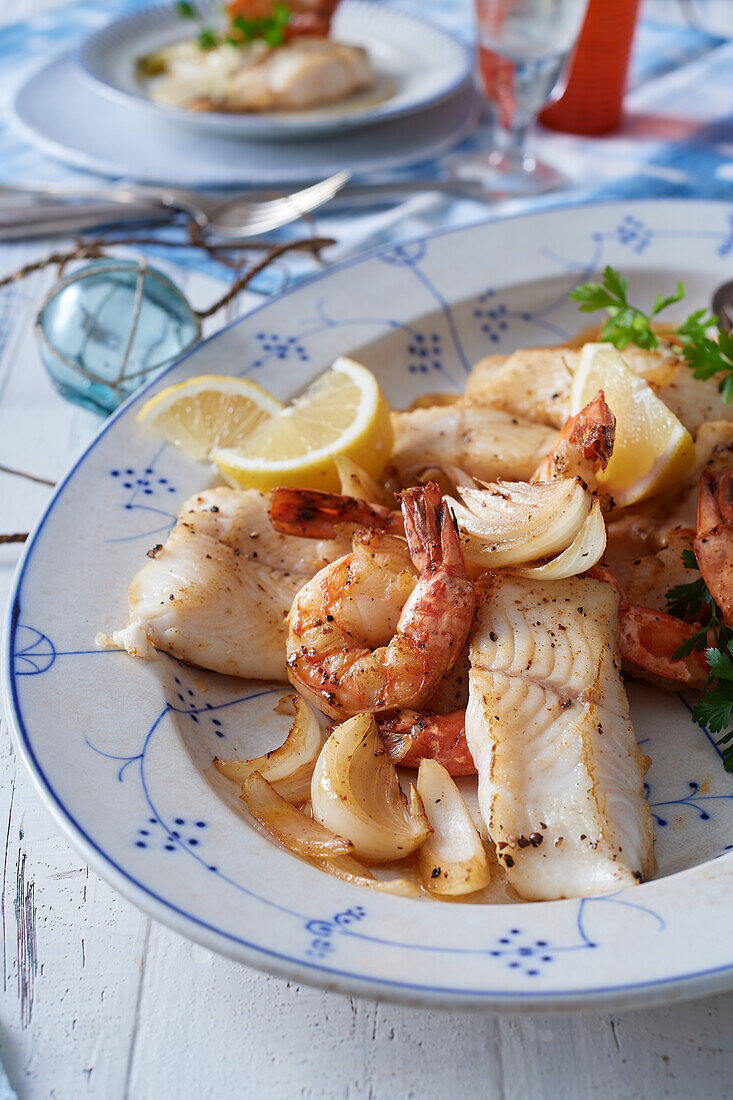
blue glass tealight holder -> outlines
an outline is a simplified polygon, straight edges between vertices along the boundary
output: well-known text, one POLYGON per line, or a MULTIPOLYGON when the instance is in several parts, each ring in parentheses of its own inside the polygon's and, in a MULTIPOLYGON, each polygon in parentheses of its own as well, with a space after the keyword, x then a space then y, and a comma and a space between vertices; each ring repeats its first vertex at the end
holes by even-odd
POLYGON ((199 341, 201 334, 201 321, 180 290, 167 276, 142 260, 103 258, 81 268, 55 285, 39 311, 35 328, 42 360, 57 390, 67 399, 103 414, 110 413, 141 385, 199 341))

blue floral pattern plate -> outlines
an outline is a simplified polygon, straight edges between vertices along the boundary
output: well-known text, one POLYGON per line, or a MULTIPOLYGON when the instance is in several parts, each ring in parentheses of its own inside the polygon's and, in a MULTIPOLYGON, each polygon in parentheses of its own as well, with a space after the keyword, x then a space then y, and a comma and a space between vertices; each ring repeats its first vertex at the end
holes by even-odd
POLYGON ((297 286, 201 345, 111 418, 56 492, 27 548, 16 581, 5 638, 4 681, 17 746, 51 811, 90 864, 134 902, 193 940, 237 959, 290 978, 347 992, 431 1004, 521 1010, 639 1005, 733 986, 733 950, 728 946, 733 880, 733 778, 725 773, 713 737, 690 722, 690 700, 632 682, 629 689, 637 737, 652 760, 647 792, 655 818, 659 876, 652 882, 600 898, 537 904, 449 904, 381 895, 330 878, 279 849, 244 818, 234 785, 212 771, 213 756, 253 755, 280 742, 289 720, 272 712, 281 690, 277 685, 227 680, 164 657, 147 663, 94 647, 96 631, 110 632, 126 620, 126 587, 152 545, 165 537, 185 497, 207 484, 208 472, 138 428, 134 414, 155 388, 206 372, 247 374, 288 399, 341 354, 350 354, 374 369, 395 406, 406 405, 419 391, 461 389, 471 364, 483 355, 528 345, 560 342, 582 325, 567 295, 572 286, 610 262, 629 276, 633 297, 651 303, 655 293, 685 282, 689 308, 707 305, 712 288, 729 277, 733 214, 723 203, 656 201, 563 208, 440 234, 369 254, 297 286))

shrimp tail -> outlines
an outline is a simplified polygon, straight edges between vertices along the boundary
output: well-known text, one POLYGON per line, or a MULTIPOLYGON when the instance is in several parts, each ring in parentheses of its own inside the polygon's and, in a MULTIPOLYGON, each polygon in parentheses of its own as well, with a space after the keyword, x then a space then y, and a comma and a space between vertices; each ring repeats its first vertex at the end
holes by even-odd
POLYGON ((377 717, 380 734, 390 757, 396 765, 417 769, 423 759, 433 759, 440 763, 452 776, 476 775, 476 767, 467 745, 465 733, 465 709, 443 714, 421 714, 413 710, 401 709, 377 717))
POLYGON ((569 418, 563 429, 570 444, 586 459, 598 464, 602 470, 605 470, 611 457, 615 440, 616 426, 616 418, 606 403, 604 393, 601 389, 596 395, 576 416, 569 418))
POLYGON ((403 521, 400 512, 343 495, 317 490, 282 487, 272 490, 270 497, 270 522, 274 529, 283 534, 318 539, 332 539, 339 534, 348 533, 357 527, 403 535, 403 521))
POLYGON ((532 478, 532 482, 544 482, 562 478, 579 477, 591 487, 595 487, 594 475, 599 469, 605 470, 612 454, 616 431, 616 419, 606 402, 603 390, 599 390, 593 399, 576 414, 567 419, 552 450, 541 463, 532 478))
POLYGON ((414 564, 420 573, 435 573, 441 566, 453 574, 464 571, 464 560, 455 522, 438 486, 432 481, 425 486, 408 489, 399 494, 401 503, 404 529, 409 551, 414 564))
POLYGON ((724 620, 728 626, 733 626, 733 470, 728 470, 718 477, 708 470, 702 473, 699 488, 697 510, 697 533, 694 544, 696 558, 707 587, 723 613, 724 620))

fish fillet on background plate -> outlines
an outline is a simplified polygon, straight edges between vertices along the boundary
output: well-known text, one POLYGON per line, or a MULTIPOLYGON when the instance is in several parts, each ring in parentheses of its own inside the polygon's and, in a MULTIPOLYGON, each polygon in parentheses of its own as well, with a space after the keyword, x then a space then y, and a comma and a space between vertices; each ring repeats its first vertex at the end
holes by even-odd
POLYGON ((122 646, 133 656, 152 657, 156 648, 192 664, 224 674, 249 678, 287 680, 286 664, 287 618, 295 594, 318 570, 351 548, 349 541, 320 541, 277 534, 269 523, 267 496, 254 490, 240 490, 221 487, 205 491, 187 500, 166 543, 148 552, 151 559, 135 576, 129 588, 129 626, 112 634, 111 643, 122 646))
POLYGON ((573 578, 564 581, 542 582, 494 575, 487 583, 470 648, 471 666, 465 736, 479 773, 479 806, 509 882, 524 900, 544 900, 601 894, 638 883, 654 873, 652 816, 642 792, 646 760, 636 743, 619 668, 618 596, 613 585, 591 579, 573 578))
POLYGON ((370 87, 375 79, 367 53, 363 48, 339 43, 323 38, 299 38, 271 50, 262 39, 240 47, 225 43, 203 52, 196 41, 175 43, 144 60, 143 64, 154 77, 150 85, 151 98, 158 103, 201 111, 252 112, 307 109, 338 101, 370 87))

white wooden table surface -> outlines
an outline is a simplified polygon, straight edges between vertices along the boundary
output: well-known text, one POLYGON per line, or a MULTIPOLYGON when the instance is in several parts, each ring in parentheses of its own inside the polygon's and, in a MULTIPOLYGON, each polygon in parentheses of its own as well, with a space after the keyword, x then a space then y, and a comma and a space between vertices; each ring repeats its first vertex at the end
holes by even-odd
MULTIPOLYGON (((327 994, 257 973, 192 945, 133 908, 86 867, 41 804, 15 755, 4 720, 0 717, 0 832, 5 839, 2 876, 2 996, 0 1000, 0 1053, 12 1085, 21 1098, 183 1100, 225 1096, 276 1098, 452 1098, 465 1095, 500 1100, 562 1097, 566 1100, 672 1097, 699 1100, 733 1097, 733 994, 670 1007, 611 1016, 561 1017, 499 1016, 429 1012, 327 994)), ((8 335, 0 365, 0 461, 52 478, 60 476, 96 430, 97 418, 64 402, 51 388, 38 359, 31 332, 35 311, 52 273, 0 292, 0 329, 8 335)), ((0 532, 25 530, 35 521, 49 494, 47 489, 0 475, 0 532)), ((0 248, 0 275, 49 250, 43 242, 0 248)), ((0 608, 4 609, 20 548, 0 545, 0 608)), ((1 0, 0 21, 25 17, 55 0, 1 0)), ((186 286, 195 301, 208 300, 212 284, 195 275, 186 286)))

